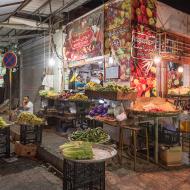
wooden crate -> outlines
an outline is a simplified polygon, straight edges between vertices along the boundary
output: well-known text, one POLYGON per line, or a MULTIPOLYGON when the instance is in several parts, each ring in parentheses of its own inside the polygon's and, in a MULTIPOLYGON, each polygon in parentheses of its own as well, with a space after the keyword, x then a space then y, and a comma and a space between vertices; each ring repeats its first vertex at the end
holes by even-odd
POLYGON ((18 141, 16 141, 15 144, 15 152, 18 156, 27 157, 35 157, 37 153, 37 145, 33 144, 29 144, 25 145, 22 144, 18 141))

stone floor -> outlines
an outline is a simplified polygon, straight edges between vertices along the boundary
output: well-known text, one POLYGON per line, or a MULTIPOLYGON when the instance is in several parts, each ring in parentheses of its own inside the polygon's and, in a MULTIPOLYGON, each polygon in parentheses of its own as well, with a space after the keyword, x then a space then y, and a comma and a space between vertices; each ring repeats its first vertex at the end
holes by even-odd
MULTIPOLYGON (((133 162, 129 159, 125 159, 122 166, 119 165, 116 158, 111 162, 107 163, 106 172, 106 190, 190 190, 190 168, 186 167, 178 168, 167 170, 155 165, 141 159, 138 159, 137 168, 136 172, 133 171, 133 162)), ((46 169, 40 162, 27 159, 19 159, 17 162, 9 164, 0 161, 0 190, 62 190, 62 183, 61 179, 55 176, 46 169)), ((60 159, 61 157, 58 150, 58 146, 65 142, 66 138, 60 136, 52 132, 52 130, 48 129, 43 131, 43 138, 42 147, 50 153, 60 159)))
POLYGON ((106 174, 106 179, 108 186, 107 185, 107 190, 190 190, 190 169, 185 169, 177 171, 165 171, 153 172, 137 173, 133 172, 129 173, 124 169, 119 169, 119 170, 112 172, 107 171, 106 174), (128 173, 127 175, 125 174, 128 173))
POLYGON ((34 161, 27 159, 18 159, 20 160, 10 163, 8 163, 2 160, 0 160, 0 189, 3 190, 61 190, 62 188, 62 183, 61 179, 55 176, 46 169, 40 162, 34 161))
MULTIPOLYGON (((115 167, 108 167, 106 173, 106 190, 190 190, 190 169, 182 169, 178 170, 166 171, 162 169, 158 169, 158 171, 145 171, 135 172, 132 170, 127 169, 123 167, 118 167, 116 164, 115 167)), ((41 162, 23 158, 19 158, 17 162, 8 163, 2 160, 0 162, 0 189, 3 190, 62 190, 62 180, 51 173, 47 169, 41 162)))

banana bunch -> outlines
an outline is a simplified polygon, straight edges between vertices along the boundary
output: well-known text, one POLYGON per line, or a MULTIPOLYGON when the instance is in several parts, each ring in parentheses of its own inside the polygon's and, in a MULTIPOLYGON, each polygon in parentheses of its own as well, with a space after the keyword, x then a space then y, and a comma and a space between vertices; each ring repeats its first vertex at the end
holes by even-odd
POLYGON ((22 112, 17 118, 17 123, 20 124, 36 125, 41 125, 43 124, 43 120, 40 118, 39 118, 35 115, 29 112, 22 112))
POLYGON ((1 116, 0 118, 0 128, 3 128, 7 126, 7 124, 1 116))
POLYGON ((78 101, 87 101, 88 99, 88 97, 82 94, 78 94, 78 93, 74 95, 73 95, 68 98, 69 100, 78 101))
POLYGON ((49 98, 53 97, 57 97, 58 95, 58 93, 54 91, 50 90, 49 92, 48 90, 47 97, 51 97, 49 98))

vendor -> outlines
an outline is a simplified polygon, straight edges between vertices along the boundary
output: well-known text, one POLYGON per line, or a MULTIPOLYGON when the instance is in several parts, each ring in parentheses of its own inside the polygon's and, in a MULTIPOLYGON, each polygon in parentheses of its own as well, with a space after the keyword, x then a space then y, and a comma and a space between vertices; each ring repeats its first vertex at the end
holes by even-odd
POLYGON ((104 74, 100 73, 98 74, 98 78, 100 82, 99 84, 102 86, 103 86, 103 75, 104 74))
POLYGON ((24 111, 28 112, 33 113, 33 103, 30 101, 29 96, 25 96, 23 99, 22 106, 23 111, 24 111))
POLYGON ((78 89, 78 88, 82 88, 86 85, 85 84, 82 80, 81 76, 79 74, 76 78, 75 84, 75 88, 78 89))

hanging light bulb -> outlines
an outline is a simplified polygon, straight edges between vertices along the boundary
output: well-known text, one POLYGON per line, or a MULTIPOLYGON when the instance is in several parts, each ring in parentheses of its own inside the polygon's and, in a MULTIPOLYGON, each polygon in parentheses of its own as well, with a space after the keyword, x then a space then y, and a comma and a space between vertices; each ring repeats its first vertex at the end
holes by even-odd
POLYGON ((153 58, 154 63, 156 64, 160 63, 161 59, 161 56, 157 55, 153 58))
POLYGON ((178 68, 178 72, 181 73, 183 73, 184 70, 182 66, 179 66, 178 68))
POLYGON ((53 57, 52 56, 49 60, 49 66, 54 66, 55 65, 55 61, 53 57))

